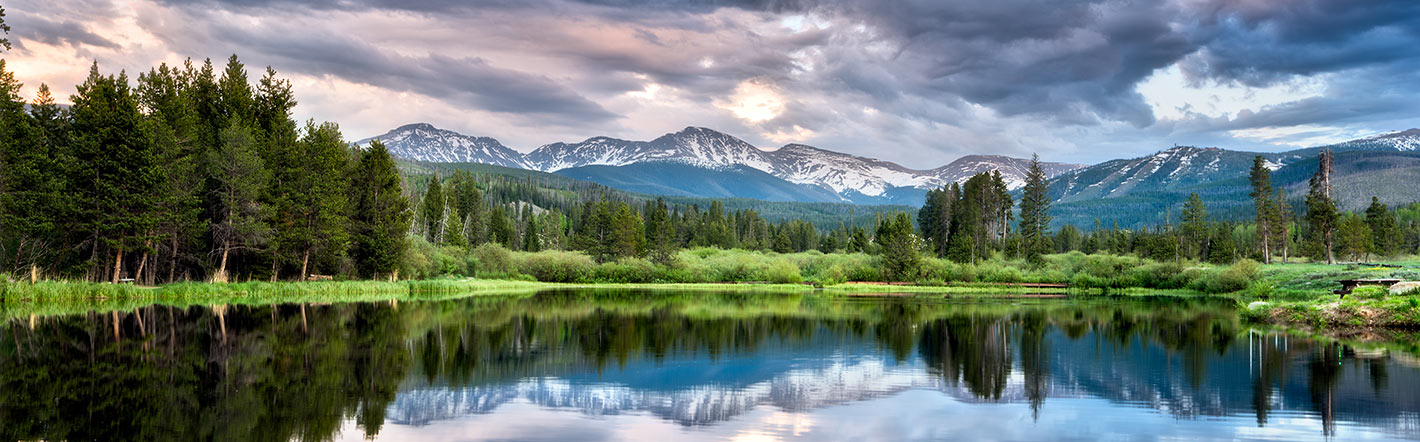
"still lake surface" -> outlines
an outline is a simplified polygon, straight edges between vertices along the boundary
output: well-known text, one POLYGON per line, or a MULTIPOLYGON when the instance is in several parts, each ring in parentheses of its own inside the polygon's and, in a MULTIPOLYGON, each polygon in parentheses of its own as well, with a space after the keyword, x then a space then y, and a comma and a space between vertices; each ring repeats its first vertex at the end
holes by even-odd
POLYGON ((1289 440, 1420 440, 1420 363, 1413 343, 1399 343, 1408 350, 1363 348, 1248 329, 1228 302, 1172 298, 1090 300, 1037 299, 853 298, 820 295, 732 294, 582 290, 424 301, 305 305, 151 307, 35 317, 11 313, 0 328, 0 440, 677 440, 1289 440))

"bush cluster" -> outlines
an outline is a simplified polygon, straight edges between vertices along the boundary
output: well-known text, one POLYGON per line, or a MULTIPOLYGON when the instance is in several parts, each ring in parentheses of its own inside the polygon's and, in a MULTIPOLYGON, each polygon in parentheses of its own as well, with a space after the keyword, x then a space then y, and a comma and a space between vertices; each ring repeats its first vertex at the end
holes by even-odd
MULTIPOLYGON (((780 253, 734 249, 700 248, 681 250, 667 263, 656 263, 640 258, 627 258, 598 264, 582 251, 518 252, 491 243, 468 250, 455 247, 436 247, 415 237, 401 272, 414 278, 465 277, 532 280, 565 283, 703 283, 748 282, 787 283, 813 282, 828 285, 854 281, 877 282, 897 282, 884 273, 882 256, 859 253, 780 253)), ((1067 283, 1082 289, 1148 288, 1153 289, 1190 289, 1208 293, 1227 293, 1258 289, 1259 263, 1245 259, 1226 267, 1194 267, 1130 256, 1072 252, 1047 256, 1036 262, 997 256, 974 263, 960 263, 928 256, 920 260, 914 281, 907 281, 925 285, 960 283, 1067 283)))

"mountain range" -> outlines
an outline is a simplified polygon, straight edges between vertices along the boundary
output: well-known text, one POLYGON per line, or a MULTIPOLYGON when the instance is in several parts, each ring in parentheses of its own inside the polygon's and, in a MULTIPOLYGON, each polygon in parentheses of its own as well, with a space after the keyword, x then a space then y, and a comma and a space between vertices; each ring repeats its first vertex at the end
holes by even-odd
POLYGON ((1113 160, 1066 172, 1052 179, 1050 185, 1054 215, 1059 223, 1087 226, 1098 220, 1107 227, 1117 221, 1122 227, 1139 227, 1177 221, 1182 202, 1193 192, 1202 196, 1211 213, 1222 219, 1238 219, 1251 216, 1252 208, 1248 175, 1256 156, 1261 155, 1272 172, 1273 185, 1284 191, 1294 210, 1300 214, 1309 179, 1316 171, 1320 151, 1327 148, 1335 153, 1333 188, 1340 207, 1349 210, 1363 210, 1373 196, 1390 205, 1420 201, 1420 186, 1410 184, 1420 182, 1420 129, 1411 129, 1336 144, 1272 153, 1251 152, 1214 148, 1178 146, 1138 158, 1113 160))
MULTIPOLYGON (((745 198, 769 201, 920 205, 927 189, 965 180, 976 173, 997 170, 1012 190, 1022 187, 1030 160, 992 155, 967 155, 941 167, 924 170, 794 143, 774 149, 761 149, 735 137, 706 128, 691 127, 647 141, 633 141, 596 136, 581 142, 546 144, 524 155, 490 138, 465 135, 424 124, 410 124, 358 143, 364 146, 377 137, 399 158, 434 163, 478 163, 545 172, 643 194, 720 198, 745 198)), ((1177 221, 1178 210, 1191 192, 1204 196, 1211 213, 1225 220, 1248 217, 1251 206, 1247 176, 1255 157, 1261 154, 1273 172, 1275 186, 1285 191, 1297 211, 1322 148, 1336 152, 1334 180, 1338 201, 1344 209, 1359 210, 1374 196, 1391 205, 1420 201, 1420 186, 1395 184, 1420 182, 1420 129, 1412 129, 1334 144, 1274 153, 1259 153, 1211 147, 1177 146, 1136 158, 1112 160, 1089 166, 1064 163, 1043 163, 1050 182, 1055 223, 1089 227, 1095 222, 1133 228, 1177 221)))
MULTIPOLYGON (((926 190, 966 179, 977 173, 998 170, 1010 189, 1023 186, 1030 160, 992 155, 969 155, 935 169, 919 170, 880 160, 836 152, 801 144, 790 144, 771 150, 758 148, 736 137, 707 128, 691 127, 647 141, 633 141, 599 136, 575 143, 558 142, 541 146, 524 155, 491 138, 469 136, 419 123, 402 126, 382 135, 356 142, 362 146, 379 138, 395 156, 414 161, 480 163, 556 173, 635 192, 685 196, 754 198, 772 201, 849 202, 864 204, 920 204, 926 190)), ((1085 166, 1076 164, 1042 163, 1049 177, 1085 166)))

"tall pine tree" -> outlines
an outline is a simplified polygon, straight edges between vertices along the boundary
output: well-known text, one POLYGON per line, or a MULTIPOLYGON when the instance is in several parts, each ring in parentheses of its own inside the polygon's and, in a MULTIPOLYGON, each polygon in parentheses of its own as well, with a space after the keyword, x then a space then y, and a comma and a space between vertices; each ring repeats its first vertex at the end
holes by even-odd
POLYGON ((404 195, 397 165, 382 142, 375 140, 361 155, 353 171, 350 189, 352 206, 351 215, 351 226, 352 240, 351 255, 360 273, 369 278, 387 277, 392 280, 398 277, 398 264, 408 246, 406 237, 412 218, 409 198, 404 195))
POLYGON ((1038 155, 1033 155, 1020 205, 1020 211, 1019 232, 1022 239, 1024 251, 1027 259, 1033 262, 1039 261, 1042 254, 1050 253, 1053 248, 1053 242, 1050 235, 1050 224, 1051 220, 1047 178, 1040 164, 1038 155))

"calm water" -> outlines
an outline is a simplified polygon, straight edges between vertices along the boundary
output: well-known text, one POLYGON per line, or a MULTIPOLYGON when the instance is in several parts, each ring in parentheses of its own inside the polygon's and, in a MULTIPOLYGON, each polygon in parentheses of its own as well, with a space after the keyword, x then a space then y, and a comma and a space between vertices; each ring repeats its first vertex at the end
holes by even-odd
POLYGON ((893 440, 1420 439, 1420 360, 1408 352, 1367 349, 1256 332, 1242 326, 1228 303, 1167 300, 1066 301, 1052 300, 849 299, 810 295, 668 293, 579 291, 424 302, 318 305, 183 307, 152 306, 128 311, 11 319, 0 325, 0 439, 141 440, 781 440, 893 440))

